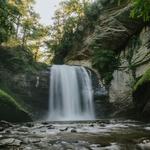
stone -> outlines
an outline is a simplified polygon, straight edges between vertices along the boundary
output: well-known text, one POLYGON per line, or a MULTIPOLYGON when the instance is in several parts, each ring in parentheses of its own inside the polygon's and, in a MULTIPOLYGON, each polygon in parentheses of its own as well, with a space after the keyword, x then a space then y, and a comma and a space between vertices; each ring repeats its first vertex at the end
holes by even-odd
POLYGON ((29 128, 24 126, 23 126, 18 129, 17 130, 17 131, 22 132, 29 132, 29 128))
POLYGON ((0 122, 0 127, 6 128, 13 127, 13 124, 9 122, 2 120, 0 122))
POLYGON ((30 128, 33 127, 34 127, 34 123, 29 122, 24 125, 30 128))
MULTIPOLYGON (((48 100, 49 94, 48 96, 49 90, 49 69, 44 69, 46 70, 39 71, 35 73, 23 73, 15 74, 15 73, 11 75, 10 73, 9 75, 7 70, 6 72, 7 76, 5 77, 4 75, 2 79, 6 81, 9 81, 8 86, 10 87, 8 87, 16 97, 19 97, 23 102, 25 106, 26 107, 30 108, 32 115, 33 117, 34 115, 34 119, 38 119, 42 117, 46 114, 46 110, 48 109, 48 100), (39 82, 38 85, 37 87, 37 82, 39 82)), ((32 119, 28 120, 27 120, 28 122, 32 122, 32 119)), ((26 120, 24 118, 24 121, 26 121, 26 120)), ((4 74, 3 72, 2 76, 4 74)))
POLYGON ((41 142, 41 139, 35 138, 31 138, 30 137, 29 142, 33 143, 37 143, 41 142))
POLYGON ((54 129, 56 128, 52 125, 47 125, 46 127, 49 129, 54 129))
POLYGON ((0 132, 4 130, 4 128, 2 127, 0 127, 0 132))
POLYGON ((26 147, 22 149, 24 150, 33 150, 32 147, 26 146, 26 147))
POLYGON ((75 129, 71 129, 72 134, 73 133, 77 133, 77 130, 75 129))
POLYGON ((20 146, 22 141, 14 138, 7 138, 9 139, 4 139, 0 140, 0 146, 20 146))
MULTIPOLYGON (((68 50, 70 51, 64 56, 66 65, 67 64, 76 65, 84 65, 88 67, 91 67, 91 59, 93 52, 91 48, 91 45, 94 39, 99 39, 99 44, 100 48, 105 49, 110 49, 116 51, 121 50, 126 44, 131 36, 144 27, 144 23, 140 20, 135 20, 130 17, 130 11, 132 7, 132 4, 128 4, 123 7, 113 7, 113 5, 110 5, 113 9, 112 11, 103 11, 103 13, 100 13, 98 21, 99 25, 98 23, 95 27, 95 30, 89 31, 90 29, 86 28, 86 32, 90 32, 83 35, 83 39, 81 42, 75 41, 72 47, 73 48, 68 50)), ((105 10, 105 6, 103 9, 105 10)))
POLYGON ((89 127, 94 127, 94 124, 90 124, 89 127))
POLYGON ((44 125, 48 125, 50 123, 48 122, 43 122, 40 124, 44 125))
POLYGON ((68 127, 67 127, 63 129, 58 129, 61 131, 66 131, 70 128, 68 127))
POLYGON ((137 145, 137 149, 142 150, 149 150, 150 148, 150 143, 142 143, 137 145))

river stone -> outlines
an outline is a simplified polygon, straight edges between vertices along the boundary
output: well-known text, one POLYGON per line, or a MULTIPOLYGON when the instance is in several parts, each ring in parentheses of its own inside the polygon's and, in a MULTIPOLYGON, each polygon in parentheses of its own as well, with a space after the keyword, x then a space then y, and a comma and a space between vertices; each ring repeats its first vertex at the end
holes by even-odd
POLYGON ((16 131, 23 132, 29 132, 29 128, 27 127, 23 127, 25 126, 21 127, 16 131))
POLYGON ((7 138, 9 139, 4 139, 0 140, 0 146, 20 146, 22 141, 17 139, 11 138, 7 138))
POLYGON ((76 133, 78 131, 75 129, 71 129, 71 131, 72 133, 76 133))
POLYGON ((142 143, 137 145, 138 150, 150 150, 150 143, 143 143, 145 144, 142 143))
POLYGON ((6 128, 12 127, 14 126, 10 123, 6 121, 2 120, 0 122, 0 126, 6 128))
POLYGON ((37 143, 41 142, 41 139, 35 138, 31 138, 30 137, 29 142, 33 143, 37 143))
POLYGON ((32 127, 34 127, 34 123, 29 122, 24 125, 31 128, 32 127))

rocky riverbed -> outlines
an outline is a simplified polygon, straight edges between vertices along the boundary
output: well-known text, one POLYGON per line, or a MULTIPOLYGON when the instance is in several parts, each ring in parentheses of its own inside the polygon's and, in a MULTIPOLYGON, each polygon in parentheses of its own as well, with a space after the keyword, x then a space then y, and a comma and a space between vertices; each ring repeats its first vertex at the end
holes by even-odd
POLYGON ((0 149, 5 150, 150 150, 150 124, 145 124, 145 123, 128 120, 125 121, 121 120, 96 120, 98 121, 68 122, 39 122, 31 123, 17 124, 13 124, 3 121, 0 122, 0 149))

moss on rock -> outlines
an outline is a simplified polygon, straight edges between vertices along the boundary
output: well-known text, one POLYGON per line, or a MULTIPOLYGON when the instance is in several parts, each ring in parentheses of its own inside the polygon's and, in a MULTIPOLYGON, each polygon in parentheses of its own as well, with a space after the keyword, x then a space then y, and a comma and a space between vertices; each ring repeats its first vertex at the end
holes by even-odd
POLYGON ((15 101, 15 99, 8 94, 2 90, 0 88, 0 120, 4 120, 12 122, 19 122, 32 121, 32 120, 29 114, 15 101))
POLYGON ((145 83, 150 81, 150 69, 148 69, 145 73, 138 81, 135 85, 133 89, 133 91, 136 91, 139 87, 145 83))

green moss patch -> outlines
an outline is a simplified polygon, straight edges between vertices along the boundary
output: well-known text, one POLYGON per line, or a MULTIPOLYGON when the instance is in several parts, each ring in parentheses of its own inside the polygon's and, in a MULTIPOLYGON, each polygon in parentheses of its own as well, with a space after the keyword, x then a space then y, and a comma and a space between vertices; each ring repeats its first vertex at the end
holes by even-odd
POLYGON ((22 122, 31 121, 31 118, 27 112, 16 102, 14 98, 13 98, 5 92, 4 91, 0 89, 0 120, 4 120, 12 122, 22 122))
POLYGON ((148 69, 145 73, 138 81, 135 85, 133 89, 133 91, 136 91, 140 86, 149 81, 150 81, 150 69, 148 69))

